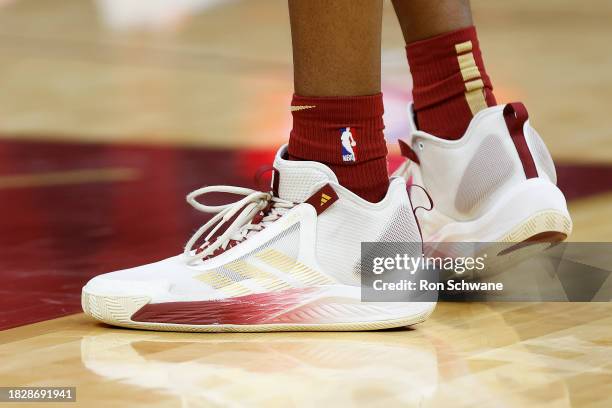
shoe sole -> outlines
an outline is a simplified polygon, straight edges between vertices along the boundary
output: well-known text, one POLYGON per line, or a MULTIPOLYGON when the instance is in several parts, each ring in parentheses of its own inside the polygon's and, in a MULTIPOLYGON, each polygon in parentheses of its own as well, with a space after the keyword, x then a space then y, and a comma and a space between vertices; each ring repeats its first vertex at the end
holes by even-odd
POLYGON ((572 230, 572 221, 567 215, 560 211, 554 210, 545 210, 532 215, 526 220, 520 223, 504 236, 500 240, 500 242, 509 243, 519 243, 532 241, 535 242, 560 242, 565 240, 570 234, 572 230))
MULTIPOLYGON (((133 320, 135 316, 149 304, 151 298, 144 296, 119 296, 97 295, 82 291, 82 306, 85 313, 95 319, 108 324, 128 328, 161 331, 194 332, 264 332, 287 331, 360 331, 377 330, 409 326, 423 322, 432 314, 436 303, 417 302, 408 304, 403 309, 412 309, 408 315, 387 319, 364 320, 350 321, 340 321, 329 323, 301 323, 297 322, 264 324, 184 324, 133 320)), ((336 310, 344 311, 354 319, 356 312, 363 316, 367 316, 367 305, 380 310, 380 303, 352 303, 352 306, 340 307, 336 304, 336 310), (360 304, 362 310, 358 310, 360 304)), ((330 305, 323 305, 324 313, 329 315, 330 305)), ((311 318, 313 311, 311 311, 307 318, 311 318)), ((339 316, 334 317, 340 320, 339 316)))

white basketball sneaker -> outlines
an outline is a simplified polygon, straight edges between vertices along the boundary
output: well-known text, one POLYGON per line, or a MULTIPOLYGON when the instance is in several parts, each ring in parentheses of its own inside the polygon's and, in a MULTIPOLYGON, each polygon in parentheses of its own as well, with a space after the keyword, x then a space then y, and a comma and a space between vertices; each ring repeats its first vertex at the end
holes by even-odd
POLYGON ((334 173, 325 165, 315 162, 285 160, 286 147, 281 147, 275 159, 274 189, 272 193, 227 186, 205 187, 188 195, 188 201, 198 210, 217 214, 190 239, 183 254, 152 264, 97 276, 88 282, 81 293, 84 312, 100 321, 119 326, 158 330, 191 331, 371 330, 411 325, 425 320, 435 307, 432 302, 361 302, 360 263, 361 242, 421 242, 420 236, 403 178, 392 179, 386 197, 376 204, 365 201, 340 185, 334 173), (235 203, 219 206, 208 206, 195 199, 212 192, 232 193, 245 196, 235 203))
MULTIPOLYGON (((407 143, 400 142, 402 153, 407 159, 394 174, 404 176, 408 183, 422 186, 430 194, 434 209, 429 212, 422 211, 418 213, 424 241, 433 242, 494 242, 557 241, 565 239, 571 232, 572 222, 567 209, 565 197, 556 185, 556 171, 551 157, 541 138, 529 123, 527 111, 521 102, 486 108, 475 115, 464 135, 459 140, 446 140, 416 129, 407 143)), ((416 189, 410 195, 415 206, 429 206, 428 199, 416 189)))

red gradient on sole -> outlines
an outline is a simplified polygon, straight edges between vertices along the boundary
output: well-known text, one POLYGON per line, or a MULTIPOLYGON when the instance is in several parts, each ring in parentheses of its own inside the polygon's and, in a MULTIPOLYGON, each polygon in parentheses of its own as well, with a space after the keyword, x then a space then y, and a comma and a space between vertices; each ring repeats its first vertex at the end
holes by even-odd
POLYGON ((299 288, 276 292, 248 295, 220 300, 184 302, 171 302, 145 305, 132 316, 131 320, 137 322, 200 325, 228 324, 247 325, 282 323, 280 316, 305 303, 309 294, 317 290, 314 288, 299 288))

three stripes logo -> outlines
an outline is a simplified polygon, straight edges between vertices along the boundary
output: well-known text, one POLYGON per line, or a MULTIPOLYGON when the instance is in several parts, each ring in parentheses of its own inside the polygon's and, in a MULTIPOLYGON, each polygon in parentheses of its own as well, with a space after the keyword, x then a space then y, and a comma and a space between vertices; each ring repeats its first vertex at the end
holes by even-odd
POLYGON ((338 200, 338 195, 330 184, 326 184, 321 188, 310 196, 305 202, 309 204, 314 207, 318 215, 319 215, 328 208, 334 203, 338 200))
POLYGON ((282 290, 293 287, 300 287, 306 285, 322 285, 335 283, 333 279, 283 253, 272 248, 268 248, 245 260, 237 260, 226 264, 221 268, 207 271, 194 278, 222 292, 227 296, 243 296, 254 293, 251 285, 243 285, 243 281, 247 280, 256 285, 271 291, 282 290), (240 279, 238 280, 227 276, 223 269, 230 271, 240 279))
POLYGON ((322 206, 329 201, 332 197, 322 192, 320 202, 320 206, 322 206))

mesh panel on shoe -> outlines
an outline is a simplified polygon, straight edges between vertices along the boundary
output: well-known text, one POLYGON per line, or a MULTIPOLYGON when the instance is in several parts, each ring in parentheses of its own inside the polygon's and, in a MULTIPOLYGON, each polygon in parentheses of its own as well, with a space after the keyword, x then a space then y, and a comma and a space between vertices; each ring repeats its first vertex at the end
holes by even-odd
MULTIPOLYGON (((381 233, 373 242, 396 242, 417 243, 421 243, 421 237, 417 226, 415 223, 412 208, 401 206, 395 212, 381 233)), ((353 275, 359 279, 361 272, 361 258, 359 258, 357 263, 353 266, 353 275)))
POLYGON ((279 180, 279 197, 283 199, 298 203, 304 202, 310 195, 313 187, 325 181, 328 181, 328 177, 324 173, 318 172, 308 172, 301 168, 295 168, 283 167, 279 180))
POLYGON ((529 146, 533 149, 532 153, 537 164, 555 185, 557 182, 556 172, 552 158, 545 144, 537 132, 532 127, 528 126, 527 138, 529 146))
POLYGON ((381 241, 406 242, 411 240, 420 241, 418 231, 410 215, 412 210, 406 207, 394 208, 379 211, 386 211, 388 215, 380 214, 374 217, 373 212, 351 205, 344 205, 341 199, 326 211, 319 219, 317 227, 317 245, 316 249, 319 264, 326 272, 332 275, 341 282, 348 284, 358 284, 359 275, 354 272, 360 269, 361 242, 381 241))
POLYGON ((410 207, 400 206, 395 212, 383 230, 383 233, 374 241, 381 242, 420 242, 421 238, 417 227, 414 221, 414 216, 410 207))
POLYGON ((482 143, 468 165, 460 182, 455 200, 455 207, 461 212, 469 212, 474 208, 480 204, 489 196, 502 186, 511 177, 514 170, 514 163, 502 146, 500 141, 493 135, 489 135, 482 143))

